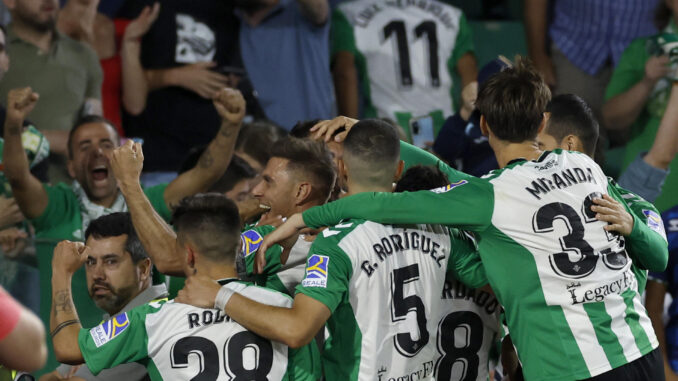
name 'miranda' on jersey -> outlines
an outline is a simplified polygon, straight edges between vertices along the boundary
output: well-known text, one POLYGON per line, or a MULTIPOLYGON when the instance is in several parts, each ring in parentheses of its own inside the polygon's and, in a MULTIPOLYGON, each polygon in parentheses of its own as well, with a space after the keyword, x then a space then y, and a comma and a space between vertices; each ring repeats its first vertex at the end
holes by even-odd
POLYGON ((524 188, 533 196, 539 200, 541 200, 540 194, 544 195, 553 190, 566 188, 570 186, 582 183, 597 183, 594 176, 591 168, 586 168, 586 171, 580 168, 576 167, 575 168, 562 170, 551 174, 551 178, 541 177, 531 182, 532 185, 524 188))
MULTIPOLYGON (((421 233, 421 231, 408 231, 406 230, 398 234, 392 234, 386 237, 381 238, 380 241, 372 244, 373 251, 381 263, 390 255, 407 250, 419 250, 420 253, 426 254, 435 261, 438 267, 442 267, 441 263, 446 257, 444 250, 441 244, 421 233)), ((370 277, 378 267, 378 263, 371 263, 368 261, 364 261, 361 265, 362 270, 370 277)))

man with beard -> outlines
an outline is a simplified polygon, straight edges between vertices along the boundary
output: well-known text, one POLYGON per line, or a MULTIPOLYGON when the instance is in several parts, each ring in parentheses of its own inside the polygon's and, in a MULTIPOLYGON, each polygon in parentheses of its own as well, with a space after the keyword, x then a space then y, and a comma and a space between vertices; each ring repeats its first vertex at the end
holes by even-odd
POLYGON ((67 153, 68 130, 81 115, 101 114, 101 94, 102 72, 96 55, 91 48, 58 32, 55 27, 59 6, 58 0, 6 0, 5 4, 12 14, 12 23, 8 26, 7 41, 7 49, 11 51, 13 63, 6 78, 0 84, 0 102, 7 105, 9 89, 30 86, 45 98, 32 115, 33 122, 42 129, 50 143, 52 153, 60 154, 62 167, 67 153))
MULTIPOLYGON (((114 128, 102 118, 91 116, 76 125, 69 134, 69 156, 68 167, 70 175, 76 180, 71 188, 63 183, 53 186, 44 186, 30 174, 19 134, 21 123, 36 103, 39 96, 28 88, 10 91, 5 129, 5 143, 3 155, 5 174, 9 180, 14 195, 23 213, 33 224, 36 230, 36 241, 38 266, 42 275, 41 316, 46 323, 49 318, 49 304, 51 267, 50 263, 53 246, 60 240, 82 240, 82 235, 91 221, 103 215, 127 210, 124 197, 118 190, 107 155, 119 145, 119 139, 114 128)), ((201 157, 197 166, 183 174, 169 184, 163 184, 143 190, 150 200, 158 215, 168 220, 170 215, 169 206, 176 204, 183 197, 206 191, 213 182, 220 178, 230 162, 236 138, 244 115, 245 103, 240 93, 231 89, 223 89, 215 95, 214 104, 222 119, 220 130, 201 157)), ((83 271, 74 276, 74 300, 86 327, 97 323, 97 312, 85 291, 85 279, 83 271)), ((51 355, 48 364, 56 365, 51 355)))
MULTIPOLYGON (((87 288, 92 299, 97 306, 106 312, 103 317, 104 322, 114 316, 150 302, 168 299, 167 287, 163 284, 151 285, 152 264, 134 229, 129 213, 113 213, 92 221, 85 234, 86 244, 90 249, 84 266, 87 279, 87 288)), ((128 363, 103 371, 94 377, 86 366, 77 368, 66 365, 61 366, 47 377, 47 380, 55 380, 71 375, 89 380, 123 380, 131 381, 144 379, 147 375, 146 367, 137 363, 128 363)))

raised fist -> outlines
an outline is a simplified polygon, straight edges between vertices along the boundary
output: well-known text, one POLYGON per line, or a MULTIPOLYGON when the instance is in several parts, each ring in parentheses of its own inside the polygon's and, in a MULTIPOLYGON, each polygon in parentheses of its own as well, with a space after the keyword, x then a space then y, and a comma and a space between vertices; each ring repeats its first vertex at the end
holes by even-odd
POLYGON ((62 273, 71 274, 75 273, 84 263, 87 259, 88 255, 88 249, 82 242, 73 242, 65 240, 59 243, 54 250, 54 253, 52 261, 53 271, 61 271, 62 273))
POLYGON ((33 109, 37 103, 39 96, 36 92, 35 94, 30 87, 9 90, 7 101, 7 118, 9 122, 22 124, 26 117, 33 109))
POLYGON ((230 124, 239 125, 245 116, 246 106, 245 100, 239 90, 228 88, 223 88, 214 95, 213 100, 214 105, 222 120, 230 124))

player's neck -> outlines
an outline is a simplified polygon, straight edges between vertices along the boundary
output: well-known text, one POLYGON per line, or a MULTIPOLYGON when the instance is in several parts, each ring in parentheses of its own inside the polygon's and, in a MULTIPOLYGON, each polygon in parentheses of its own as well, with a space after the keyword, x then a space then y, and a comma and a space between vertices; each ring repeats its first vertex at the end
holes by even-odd
POLYGON ((238 278, 238 274, 233 264, 211 263, 207 263, 199 266, 197 264, 194 269, 196 270, 195 274, 200 274, 205 275, 209 277, 214 280, 217 280, 231 278, 238 278))
POLYGON ((498 142, 499 147, 494 148, 495 154, 499 167, 503 168, 509 164, 512 160, 519 159, 533 160, 538 159, 542 152, 539 148, 536 141, 525 141, 520 143, 502 142, 498 142))
POLYGON ((361 193, 370 192, 392 192, 393 190, 392 184, 386 185, 363 184, 359 184, 354 182, 349 179, 347 183, 348 190, 344 197, 361 193))

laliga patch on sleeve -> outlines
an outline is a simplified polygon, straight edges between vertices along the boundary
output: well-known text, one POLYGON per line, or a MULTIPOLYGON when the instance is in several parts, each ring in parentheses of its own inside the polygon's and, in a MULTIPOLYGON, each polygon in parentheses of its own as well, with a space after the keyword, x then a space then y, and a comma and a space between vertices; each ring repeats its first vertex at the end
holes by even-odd
POLYGON ((245 257, 255 252, 261 245, 263 241, 263 237, 255 230, 249 230, 241 234, 242 248, 242 252, 245 257))
POLYGON ((126 313, 122 313, 99 325, 90 330, 90 334, 97 348, 98 348, 107 343, 122 333, 130 326, 130 322, 126 313))
POLYGON ((443 187, 442 187, 430 190, 435 193, 445 193, 457 187, 468 183, 468 181, 466 180, 461 180, 457 182, 449 184, 443 187))
POLYGON ((303 287, 319 287, 326 288, 327 284, 329 257, 327 256, 318 255, 314 254, 309 257, 306 270, 306 276, 302 283, 303 287))
POLYGON ((666 241, 667 239, 663 222, 660 216, 655 212, 651 210, 643 209, 642 212, 647 218, 647 223, 648 227, 662 236, 666 241))

